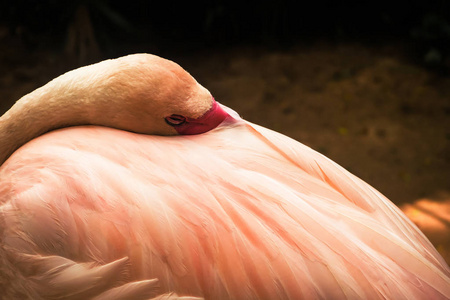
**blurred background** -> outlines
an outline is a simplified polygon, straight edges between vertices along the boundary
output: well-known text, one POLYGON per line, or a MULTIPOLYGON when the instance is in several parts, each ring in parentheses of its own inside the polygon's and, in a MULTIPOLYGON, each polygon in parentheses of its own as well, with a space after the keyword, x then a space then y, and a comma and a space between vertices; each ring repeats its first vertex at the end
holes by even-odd
POLYGON ((0 2, 0 113, 6 111, 17 99, 66 71, 101 60, 138 52, 148 52, 176 61, 186 69, 221 102, 233 108, 246 119, 288 135, 329 157, 379 190, 407 213, 430 238, 449 262, 450 236, 450 0, 397 1, 287 1, 143 1, 95 0, 89 1, 17 0, 0 2))

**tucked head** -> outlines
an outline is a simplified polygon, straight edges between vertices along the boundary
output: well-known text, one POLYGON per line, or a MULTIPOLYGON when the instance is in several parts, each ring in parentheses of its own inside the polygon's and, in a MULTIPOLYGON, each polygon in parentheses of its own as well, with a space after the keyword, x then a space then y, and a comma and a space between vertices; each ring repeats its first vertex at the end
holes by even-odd
POLYGON ((203 87, 188 73, 176 63, 150 54, 136 54, 127 56, 114 60, 101 62, 93 71, 98 72, 94 77, 91 88, 96 95, 91 99, 97 101, 90 107, 94 112, 102 107, 101 115, 94 113, 94 117, 91 122, 103 125, 141 133, 165 135, 182 134, 197 134, 205 132, 218 126, 228 115, 214 100, 209 91, 203 87))
POLYGON ((134 54, 76 69, 60 76, 18 100, 14 106, 0 118, 0 164, 20 146, 46 132, 58 128, 79 125, 100 125, 139 133, 160 135, 199 134, 211 130, 220 124, 229 115, 214 100, 209 91, 200 85, 193 77, 174 62, 149 54, 134 54))

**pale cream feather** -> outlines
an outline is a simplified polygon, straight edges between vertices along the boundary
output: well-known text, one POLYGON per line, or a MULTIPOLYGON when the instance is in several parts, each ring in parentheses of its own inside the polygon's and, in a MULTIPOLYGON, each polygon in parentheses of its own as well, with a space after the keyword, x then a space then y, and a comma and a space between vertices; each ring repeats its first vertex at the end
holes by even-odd
POLYGON ((34 138, 48 131, 59 128, 78 125, 98 125, 147 134, 168 135, 175 135, 176 131, 164 121, 164 117, 173 114, 178 114, 193 118, 203 115, 212 106, 212 98, 210 92, 196 82, 194 78, 174 62, 149 54, 134 54, 111 60, 107 60, 70 71, 54 79, 45 85, 19 99, 13 107, 0 117, 0 165, 19 147, 34 138))

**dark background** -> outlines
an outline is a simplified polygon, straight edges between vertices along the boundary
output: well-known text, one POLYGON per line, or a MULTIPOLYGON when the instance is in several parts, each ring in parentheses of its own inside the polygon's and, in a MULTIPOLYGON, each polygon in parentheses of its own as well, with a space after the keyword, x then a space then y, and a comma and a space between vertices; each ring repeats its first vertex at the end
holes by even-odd
POLYGON ((0 8, 1 25, 6 26, 10 35, 19 36, 28 50, 51 48, 55 50, 62 49, 67 41, 67 30, 77 17, 77 11, 82 5, 88 9, 97 42, 102 50, 102 56, 111 56, 136 50, 147 50, 151 48, 158 52, 188 52, 208 48, 228 47, 232 45, 261 45, 275 47, 287 47, 300 43, 314 42, 320 39, 336 42, 357 41, 370 44, 389 41, 402 41, 410 44, 414 48, 411 54, 421 60, 426 52, 434 48, 441 58, 429 58, 427 63, 437 65, 445 62, 450 46, 450 2, 445 0, 423 1, 287 1, 126 1, 109 1, 105 0, 91 1, 28 1, 4 1, 0 8))
POLYGON ((66 71, 92 62, 137 52, 153 53, 176 61, 212 92, 216 99, 238 111, 244 118, 288 135, 323 153, 372 185, 404 209, 419 199, 425 199, 414 207, 415 221, 425 226, 433 219, 442 239, 432 240, 443 254, 450 241, 450 1, 168 1, 0 1, 0 113, 6 111, 17 99, 66 71))

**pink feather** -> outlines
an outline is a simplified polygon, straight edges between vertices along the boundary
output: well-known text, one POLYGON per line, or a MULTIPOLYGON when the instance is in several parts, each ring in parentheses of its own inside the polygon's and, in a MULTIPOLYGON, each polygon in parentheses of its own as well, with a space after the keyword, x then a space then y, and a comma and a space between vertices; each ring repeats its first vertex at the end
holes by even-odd
POLYGON ((432 245, 395 205, 371 187, 319 153, 283 135, 242 120, 227 121, 212 131, 200 135, 164 137, 136 134, 109 128, 92 126, 68 128, 48 133, 30 142, 15 152, 0 169, 0 223, 1 227, 0 268, 0 288, 7 299, 18 297, 39 299, 45 297, 72 299, 84 289, 90 295, 108 295, 97 299, 144 299, 156 291, 153 279, 158 279, 158 293, 173 293, 214 299, 450 299, 450 269, 432 245), (60 294, 42 288, 51 284, 58 285, 60 294), (127 291, 131 297, 119 296, 127 291))

